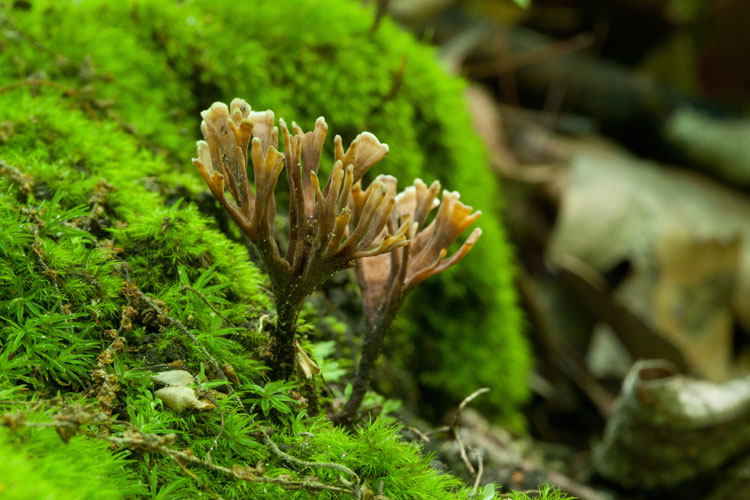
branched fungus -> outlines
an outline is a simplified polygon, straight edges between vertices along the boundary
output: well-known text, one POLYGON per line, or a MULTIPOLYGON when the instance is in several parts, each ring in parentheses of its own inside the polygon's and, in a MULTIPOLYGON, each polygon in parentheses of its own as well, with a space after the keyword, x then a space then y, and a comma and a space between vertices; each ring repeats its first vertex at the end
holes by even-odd
POLYGON ((395 200, 389 182, 377 179, 362 193, 359 180, 388 153, 388 147, 367 131, 359 135, 345 152, 339 135, 334 138, 334 167, 326 183, 322 188, 317 174, 328 125, 322 117, 316 121, 314 130, 306 133, 292 122, 293 136, 282 119, 276 128, 272 111, 254 112, 243 99, 234 99, 229 106, 218 102, 202 113, 201 131, 206 141, 197 141, 197 158, 193 160, 213 194, 257 249, 269 275, 277 311, 277 322, 273 340, 272 377, 287 379, 293 374, 295 365, 295 338, 297 318, 306 297, 336 271, 352 266, 357 259, 378 257, 408 244, 407 233, 412 230, 406 216, 399 228, 390 223, 395 200), (279 249, 274 230, 276 207, 274 192, 278 178, 285 165, 290 192, 289 203, 289 246, 285 252, 279 249), (248 150, 252 169, 254 190, 248 175, 248 150), (280 126, 284 153, 278 151, 280 126))
MULTIPOLYGON (((365 316, 365 327, 361 358, 352 393, 344 408, 333 419, 340 423, 347 423, 353 419, 363 399, 385 336, 408 293, 420 282, 460 262, 482 234, 481 228, 475 228, 468 238, 456 252, 447 258, 448 249, 465 230, 480 217, 481 211, 472 212, 472 208, 459 202, 459 193, 443 191, 441 204, 437 198, 441 186, 437 180, 428 187, 421 179, 416 179, 414 184, 394 197, 395 209, 390 212, 384 232, 394 232, 399 224, 408 226, 406 234, 411 243, 408 247, 391 252, 359 259, 357 263, 357 271, 365 316), (426 225, 428 214, 439 205, 437 214, 430 224, 426 225)), ((372 185, 364 192, 359 185, 355 185, 351 196, 353 217, 351 224, 356 224, 371 193, 372 185)), ((396 191, 396 179, 390 176, 378 176, 378 180, 394 195, 396 191)))

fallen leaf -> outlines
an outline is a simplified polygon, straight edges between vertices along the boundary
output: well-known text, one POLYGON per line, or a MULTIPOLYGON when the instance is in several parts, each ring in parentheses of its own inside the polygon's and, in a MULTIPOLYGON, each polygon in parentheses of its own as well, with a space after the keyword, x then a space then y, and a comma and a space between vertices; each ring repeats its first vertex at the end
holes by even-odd
POLYGON ((548 247, 547 259, 552 264, 562 268, 570 261, 580 261, 600 274, 605 274, 623 262, 630 262, 630 273, 613 292, 614 301, 640 320, 647 328, 633 332, 645 336, 641 344, 648 345, 651 330, 679 349, 692 371, 718 381, 743 371, 742 367, 733 362, 733 323, 735 315, 746 329, 750 331, 750 309, 744 306, 750 296, 750 201, 732 190, 693 173, 644 161, 605 143, 590 143, 573 151, 571 162, 571 173, 563 193, 560 213, 548 247))
POLYGON ((747 424, 750 414, 750 376, 716 384, 675 374, 674 367, 663 361, 638 361, 625 379, 612 416, 607 424, 601 445, 596 448, 593 463, 599 474, 623 486, 641 489, 667 488, 713 470, 739 455, 750 451, 750 428, 747 424))

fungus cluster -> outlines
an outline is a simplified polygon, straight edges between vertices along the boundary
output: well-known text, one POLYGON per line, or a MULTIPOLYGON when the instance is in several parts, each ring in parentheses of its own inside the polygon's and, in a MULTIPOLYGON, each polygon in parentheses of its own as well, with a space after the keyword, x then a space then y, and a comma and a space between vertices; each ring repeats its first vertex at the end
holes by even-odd
MULTIPOLYGON (((328 127, 324 119, 319 117, 312 131, 306 132, 292 122, 292 134, 283 119, 276 127, 273 111, 255 112, 243 99, 234 99, 229 106, 218 102, 202 113, 201 130, 205 140, 197 141, 197 158, 193 160, 212 193, 257 249, 270 278, 277 311, 277 320, 273 340, 272 377, 288 378, 294 373, 296 354, 300 352, 295 337, 298 314, 307 296, 334 273, 356 264, 365 312, 365 330, 362 356, 353 394, 338 420, 349 420, 359 406, 384 337, 407 294, 421 281, 458 263, 468 252, 482 233, 478 227, 452 256, 446 258, 450 245, 482 214, 461 203, 457 192, 443 191, 442 202, 437 201, 441 183, 435 181, 428 187, 420 178, 398 195, 396 177, 381 174, 364 190, 362 186, 362 177, 387 154, 389 148, 369 132, 362 132, 344 151, 341 136, 334 137, 334 165, 325 185, 321 186, 318 172, 328 127), (285 165, 289 191, 289 243, 286 250, 280 249, 275 230, 276 203, 274 194, 279 176, 285 165), (439 206, 434 219, 427 225, 428 215, 439 206), (282 136, 283 153, 279 151, 279 128, 282 136), (252 184, 249 175, 248 157, 252 168, 252 184)), ((310 364, 302 352, 305 367, 310 364)))

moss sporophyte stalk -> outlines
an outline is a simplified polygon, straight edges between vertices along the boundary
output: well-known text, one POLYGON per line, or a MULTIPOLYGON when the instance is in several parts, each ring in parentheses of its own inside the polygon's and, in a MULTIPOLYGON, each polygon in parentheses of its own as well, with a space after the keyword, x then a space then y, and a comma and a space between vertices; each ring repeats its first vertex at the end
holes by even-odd
POLYGON ((337 420, 348 421, 354 416, 362 400, 384 337, 407 294, 421 281, 460 262, 481 235, 478 227, 456 253, 446 259, 447 249, 482 213, 461 203, 457 192, 443 191, 443 202, 433 221, 426 225, 428 214, 440 204, 437 198, 441 184, 435 180, 429 188, 419 178, 401 194, 396 193, 397 179, 391 176, 379 175, 366 189, 362 188, 362 177, 388 153, 388 147, 369 132, 362 132, 344 151, 341 136, 334 137, 334 165, 326 184, 321 188, 318 172, 328 127, 323 117, 316 119, 314 131, 306 132, 292 122, 293 136, 283 119, 275 127, 273 111, 255 112, 243 99, 235 98, 228 107, 219 101, 202 113, 201 130, 205 140, 197 141, 197 157, 193 161, 215 197, 257 249, 270 278, 277 316, 273 339, 271 367, 273 379, 289 379, 295 371, 296 352, 300 352, 304 372, 309 373, 311 362, 296 342, 297 318, 307 296, 337 271, 356 265, 365 313, 365 332, 361 359, 353 393, 337 420), (289 244, 285 252, 280 249, 275 233, 276 203, 274 193, 279 176, 285 165, 289 190, 289 244), (248 155, 252 166, 254 190, 248 177, 248 155), (284 153, 278 151, 280 127, 284 153))

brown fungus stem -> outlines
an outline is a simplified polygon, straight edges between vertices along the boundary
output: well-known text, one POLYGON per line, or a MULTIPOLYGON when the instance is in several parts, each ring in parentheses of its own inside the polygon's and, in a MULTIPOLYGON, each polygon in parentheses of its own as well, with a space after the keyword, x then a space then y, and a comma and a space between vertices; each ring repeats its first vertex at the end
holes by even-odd
POLYGON ((388 224, 395 202, 394 195, 383 181, 375 180, 363 194, 358 188, 361 178, 388 153, 388 147, 367 131, 358 135, 345 152, 339 135, 334 138, 335 163, 326 184, 321 187, 318 172, 327 125, 322 117, 316 121, 314 130, 306 133, 292 122, 292 135, 283 119, 276 128, 273 111, 254 112, 243 99, 234 99, 228 107, 219 101, 202 113, 201 130, 205 140, 197 142, 197 158, 193 160, 212 193, 256 248, 269 275, 277 312, 276 328, 273 337, 271 376, 276 379, 289 379, 294 372, 296 327, 299 312, 307 296, 337 271, 352 266, 357 259, 385 254, 408 244, 409 224, 405 222, 399 227, 388 224), (278 178, 285 165, 290 193, 289 219, 290 223, 289 246, 284 252, 279 249, 275 235, 274 222, 276 211, 274 192, 278 178), (284 153, 278 151, 280 127, 284 153), (253 186, 247 176, 250 166, 253 172, 253 186), (350 205, 357 205, 357 212, 353 214, 350 205), (357 204, 351 200, 356 194, 357 204))
MULTIPOLYGON (((449 248, 464 231, 482 215, 480 211, 472 213, 472 208, 459 201, 459 193, 443 191, 441 204, 437 198, 441 186, 437 180, 428 187, 421 179, 416 179, 413 185, 396 195, 396 179, 390 176, 379 176, 377 180, 387 187, 389 196, 393 196, 395 206, 387 215, 387 223, 382 232, 395 232, 397 225, 408 226, 406 235, 411 242, 409 246, 389 253, 382 253, 357 260, 357 271, 365 316, 365 326, 360 361, 351 396, 341 411, 332 418, 338 423, 347 424, 352 422, 363 400, 385 337, 395 317, 409 292, 422 281, 459 263, 481 236, 481 229, 476 227, 460 248, 451 257, 446 257, 449 248), (437 214, 430 224, 425 224, 429 213, 439 205, 437 214)), ((350 227, 358 227, 365 216, 364 208, 372 196, 373 184, 364 192, 358 184, 354 186, 351 199, 353 217, 350 227)))

